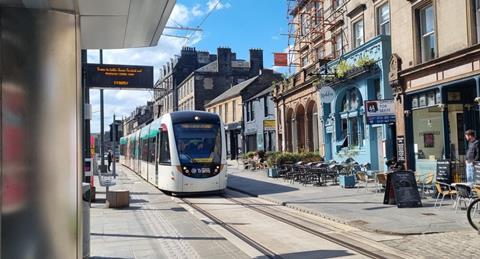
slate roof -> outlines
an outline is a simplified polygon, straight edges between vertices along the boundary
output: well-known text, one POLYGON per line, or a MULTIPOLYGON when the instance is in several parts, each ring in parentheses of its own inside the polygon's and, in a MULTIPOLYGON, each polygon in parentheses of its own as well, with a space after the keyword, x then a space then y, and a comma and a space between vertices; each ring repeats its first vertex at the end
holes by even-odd
POLYGON ((218 62, 216 61, 214 61, 202 67, 197 69, 196 71, 201 72, 218 72, 218 62))
POLYGON ((247 100, 248 101, 264 96, 271 93, 272 92, 272 88, 270 87, 269 87, 265 89, 252 97, 247 100))
POLYGON ((255 77, 249 79, 231 87, 231 88, 221 94, 207 104, 207 106, 210 105, 220 102, 232 97, 239 95, 243 89, 244 89, 254 82, 259 76, 255 76, 255 77))

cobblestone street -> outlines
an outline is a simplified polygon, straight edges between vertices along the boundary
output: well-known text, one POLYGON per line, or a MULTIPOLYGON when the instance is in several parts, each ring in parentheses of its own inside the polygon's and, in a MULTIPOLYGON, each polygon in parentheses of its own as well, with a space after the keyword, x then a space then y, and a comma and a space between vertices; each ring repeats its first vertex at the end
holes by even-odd
POLYGON ((405 238, 396 240, 384 241, 383 243, 387 245, 410 254, 420 256, 426 258, 474 258, 480 256, 480 235, 473 231, 462 231, 458 232, 454 232, 434 234, 424 235, 418 235, 406 236, 405 238))

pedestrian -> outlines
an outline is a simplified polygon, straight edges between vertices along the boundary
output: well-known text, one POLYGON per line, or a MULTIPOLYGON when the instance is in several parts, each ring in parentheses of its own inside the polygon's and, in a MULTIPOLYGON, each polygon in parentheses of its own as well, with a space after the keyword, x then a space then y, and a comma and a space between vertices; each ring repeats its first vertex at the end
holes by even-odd
POLYGON ((112 160, 113 160, 112 155, 112 150, 109 150, 107 155, 108 165, 108 171, 111 171, 110 166, 111 168, 112 160))
POLYGON ((480 144, 479 140, 476 139, 475 132, 470 129, 465 132, 465 139, 467 140, 468 144, 468 149, 466 155, 466 168, 467 182, 472 183, 474 180, 474 167, 473 163, 476 162, 480 161, 480 144))

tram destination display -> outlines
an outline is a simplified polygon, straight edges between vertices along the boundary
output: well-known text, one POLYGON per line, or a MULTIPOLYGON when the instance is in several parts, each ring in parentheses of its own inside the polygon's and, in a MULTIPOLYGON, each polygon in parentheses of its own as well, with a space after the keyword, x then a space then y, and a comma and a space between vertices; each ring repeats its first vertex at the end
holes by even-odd
POLYGON ((122 65, 100 64, 86 64, 84 68, 86 79, 86 84, 89 88, 122 89, 153 89, 153 66, 122 65))
POLYGON ((446 160, 439 160, 438 159, 437 164, 436 181, 445 183, 450 184, 451 182, 451 165, 450 161, 446 160))

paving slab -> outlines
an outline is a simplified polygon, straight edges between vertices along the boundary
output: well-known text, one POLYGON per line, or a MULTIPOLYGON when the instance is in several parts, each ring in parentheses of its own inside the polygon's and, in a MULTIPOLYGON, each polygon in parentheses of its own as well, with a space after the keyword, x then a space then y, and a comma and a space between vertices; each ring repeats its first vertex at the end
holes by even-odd
POLYGON ((423 208, 398 208, 394 205, 383 205, 383 193, 376 193, 373 187, 366 190, 362 188, 342 188, 337 185, 325 186, 316 186, 287 182, 280 178, 268 178, 266 171, 260 170, 254 171, 242 169, 236 166, 228 166, 229 173, 228 186, 233 189, 248 193, 280 204, 327 218, 342 223, 352 225, 360 229, 380 233, 399 235, 406 235, 466 231, 473 231, 469 224, 464 210, 459 210, 456 214, 452 206, 453 202, 447 198, 441 208, 434 208, 434 199, 430 197, 422 198, 423 208))
MULTIPOLYGON (((249 258, 244 253, 206 224, 198 219, 156 188, 143 180, 129 169, 119 166, 118 171, 117 184, 109 189, 130 190, 130 208, 118 209, 107 208, 106 203, 92 203, 90 212, 91 250, 91 258, 235 258, 249 258)), ((96 177, 97 199, 101 201, 105 199, 105 188, 100 186, 96 177)))

